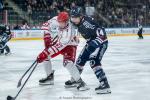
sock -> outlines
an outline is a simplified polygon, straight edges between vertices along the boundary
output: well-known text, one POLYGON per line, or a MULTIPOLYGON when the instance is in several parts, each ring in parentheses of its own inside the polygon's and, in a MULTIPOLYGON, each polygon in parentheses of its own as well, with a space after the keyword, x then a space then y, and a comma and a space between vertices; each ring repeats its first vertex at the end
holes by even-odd
POLYGON ((78 81, 80 79, 80 75, 79 71, 72 61, 68 61, 66 65, 65 66, 65 67, 68 71, 73 79, 76 81, 78 81))
POLYGON ((48 77, 52 72, 52 67, 51 60, 48 56, 48 59, 43 62, 46 74, 48 77))
POLYGON ((94 72, 96 76, 100 83, 104 81, 104 80, 108 80, 107 79, 105 75, 105 73, 101 67, 102 66, 95 66, 93 69, 94 72))

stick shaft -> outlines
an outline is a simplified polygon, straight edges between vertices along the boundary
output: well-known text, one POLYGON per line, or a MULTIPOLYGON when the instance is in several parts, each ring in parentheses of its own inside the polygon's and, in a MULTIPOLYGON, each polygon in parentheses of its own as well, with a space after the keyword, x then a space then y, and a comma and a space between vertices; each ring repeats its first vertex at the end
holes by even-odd
POLYGON ((33 68, 31 72, 22 86, 14 98, 14 100, 16 99, 24 87, 27 82, 31 76, 33 72, 38 64, 37 62, 36 64, 33 68))
POLYGON ((35 60, 34 62, 29 68, 22 76, 20 79, 21 81, 24 77, 30 70, 34 65, 36 62, 35 60))

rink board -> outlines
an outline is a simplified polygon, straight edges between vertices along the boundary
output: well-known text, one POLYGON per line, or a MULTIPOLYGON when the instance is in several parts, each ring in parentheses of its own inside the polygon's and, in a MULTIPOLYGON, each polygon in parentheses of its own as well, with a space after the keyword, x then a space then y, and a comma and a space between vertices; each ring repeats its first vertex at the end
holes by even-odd
MULTIPOLYGON (((31 38, 12 38, 11 41, 25 40, 42 40, 42 37, 35 37, 31 38)), ((137 34, 109 34, 108 37, 122 36, 137 36, 137 34)), ((150 34, 143 34, 143 36, 150 36, 150 34)), ((81 37, 80 37, 81 39, 83 38, 81 37)))
MULTIPOLYGON (((41 40, 43 38, 44 30, 12 30, 12 40, 41 40)), ((138 28, 110 28, 106 29, 106 30, 109 37, 114 36, 137 36, 138 28)), ((143 31, 143 35, 146 36, 150 36, 150 28, 144 28, 143 31)))

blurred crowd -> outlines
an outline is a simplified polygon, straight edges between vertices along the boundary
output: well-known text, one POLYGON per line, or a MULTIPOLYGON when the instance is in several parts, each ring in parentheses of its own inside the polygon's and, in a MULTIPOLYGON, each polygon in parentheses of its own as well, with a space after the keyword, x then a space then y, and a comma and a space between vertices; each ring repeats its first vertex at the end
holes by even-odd
POLYGON ((131 27, 137 25, 137 21, 140 21, 141 24, 146 25, 146 24, 149 25, 150 23, 150 19, 149 21, 150 15, 150 0, 120 0, 109 0, 109 2, 105 3, 106 2, 102 2, 105 0, 101 1, 99 1, 97 5, 97 10, 103 15, 111 22, 111 26, 114 27, 112 26, 118 27, 116 26, 131 27))
MULTIPOLYGON (((31 30, 29 29, 35 30, 39 30, 41 26, 40 24, 35 24, 37 25, 30 24, 30 26, 26 20, 23 20, 22 23, 18 24, 13 24, 9 25, 11 29, 18 30, 31 30)), ((42 24, 42 23, 41 22, 41 24, 42 24)))
MULTIPOLYGON (((77 6, 79 6, 83 8, 84 13, 93 17, 102 25, 106 27, 135 27, 137 24, 137 20, 140 21, 141 24, 146 25, 150 25, 150 0, 13 0, 16 4, 26 12, 28 13, 31 18, 31 19, 40 21, 42 19, 43 22, 55 16, 61 11, 69 11, 72 7, 77 6)), ((40 22, 37 27, 33 25, 29 28, 37 28, 40 26, 40 22)))

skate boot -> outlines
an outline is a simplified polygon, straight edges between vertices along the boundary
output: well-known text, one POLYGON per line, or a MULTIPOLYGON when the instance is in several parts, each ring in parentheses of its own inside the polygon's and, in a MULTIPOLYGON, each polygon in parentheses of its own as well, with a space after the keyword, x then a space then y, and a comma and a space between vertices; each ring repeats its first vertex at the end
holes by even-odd
POLYGON ((7 56, 11 55, 11 52, 6 52, 5 55, 7 56))
POLYGON ((4 54, 4 50, 1 50, 0 48, 0 56, 3 56, 4 54))
POLYGON ((90 89, 82 79, 81 79, 78 81, 79 85, 77 87, 78 90, 81 91, 85 91, 90 89))
POLYGON ((102 81, 98 87, 96 88, 95 89, 96 93, 99 94, 110 94, 111 92, 110 87, 107 81, 102 81))
POLYGON ((143 36, 141 36, 141 39, 143 39, 143 36))
POLYGON ((54 85, 54 69, 53 72, 48 76, 47 77, 40 80, 39 79, 39 84, 42 85, 54 85))
POLYGON ((143 39, 143 36, 142 36, 137 39, 143 39))
POLYGON ((1 53, 0 52, 0 56, 3 56, 5 54, 1 53))
POLYGON ((71 77, 71 79, 65 82, 65 88, 68 88, 77 87, 79 83, 77 82, 71 77))

